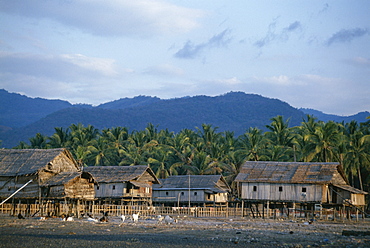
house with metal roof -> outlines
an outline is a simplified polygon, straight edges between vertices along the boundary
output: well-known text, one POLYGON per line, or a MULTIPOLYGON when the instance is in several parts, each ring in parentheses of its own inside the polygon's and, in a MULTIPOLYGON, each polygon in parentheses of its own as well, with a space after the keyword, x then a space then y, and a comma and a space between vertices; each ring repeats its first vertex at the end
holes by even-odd
POLYGON ((133 166, 94 166, 84 167, 83 171, 91 174, 97 182, 95 186, 95 195, 97 199, 101 200, 118 201, 150 203, 151 205, 152 191, 152 184, 160 184, 154 173, 149 166, 143 165, 135 165, 133 166))
POLYGON ((153 187, 153 203, 159 205, 178 206, 200 206, 220 204, 227 203, 229 194, 232 191, 222 175, 181 175, 177 176, 171 176, 166 179, 160 179, 161 184, 157 185, 153 187))
POLYGON ((287 162, 253 161, 247 161, 241 168, 240 172, 235 179, 238 186, 238 193, 241 200, 249 202, 281 202, 336 205, 365 206, 365 192, 350 186, 340 164, 336 163, 304 162, 287 162))

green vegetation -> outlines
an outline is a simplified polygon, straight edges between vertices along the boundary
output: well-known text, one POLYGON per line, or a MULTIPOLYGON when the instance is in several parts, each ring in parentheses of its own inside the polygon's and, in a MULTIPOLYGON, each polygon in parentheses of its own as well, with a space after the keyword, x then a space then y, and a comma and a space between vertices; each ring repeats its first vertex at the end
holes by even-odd
POLYGON ((171 175, 196 174, 221 174, 225 176, 229 183, 233 181, 244 161, 286 161, 309 162, 340 162, 352 186, 368 191, 370 179, 370 121, 358 124, 355 120, 349 123, 323 122, 307 114, 300 126, 289 127, 289 121, 280 116, 272 118, 266 132, 256 128, 250 128, 243 134, 237 137, 231 131, 217 132, 218 128, 208 124, 204 124, 196 130, 184 129, 177 133, 166 130, 159 130, 150 122, 144 130, 130 132, 126 127, 117 127, 99 130, 90 125, 74 124, 67 128, 55 128, 55 133, 49 137, 38 133, 30 139, 30 145, 22 142, 15 148, 40 148, 44 149, 65 147, 69 149, 81 166, 125 166, 141 164, 148 164, 159 178, 165 178, 171 175))

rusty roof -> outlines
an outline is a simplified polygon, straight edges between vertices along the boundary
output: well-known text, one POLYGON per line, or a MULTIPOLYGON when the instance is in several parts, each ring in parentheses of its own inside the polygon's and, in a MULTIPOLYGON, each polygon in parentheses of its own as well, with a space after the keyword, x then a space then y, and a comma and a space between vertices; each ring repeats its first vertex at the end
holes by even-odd
POLYGON ((235 180, 237 182, 258 182, 281 183, 306 183, 325 184, 330 183, 341 184, 347 184, 347 180, 341 170, 341 167, 339 163, 330 163, 308 162, 282 162, 260 161, 248 161, 241 167, 240 171, 235 180))

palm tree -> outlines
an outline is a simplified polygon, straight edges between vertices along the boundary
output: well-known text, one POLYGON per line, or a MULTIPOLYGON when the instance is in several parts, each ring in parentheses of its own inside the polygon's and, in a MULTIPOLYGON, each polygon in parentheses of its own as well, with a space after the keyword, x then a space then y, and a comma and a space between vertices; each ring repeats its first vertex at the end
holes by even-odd
POLYGON ((265 133, 266 137, 272 142, 272 144, 284 147, 292 147, 292 145, 294 137, 293 133, 289 130, 289 119, 285 121, 284 121, 282 116, 272 117, 272 122, 270 125, 266 125, 266 126, 270 131, 265 133))
POLYGON ((251 161, 259 161, 266 146, 266 141, 263 135, 261 130, 257 128, 249 128, 249 129, 246 133, 239 137, 240 143, 241 143, 240 147, 237 151, 238 155, 244 154, 244 160, 251 161))
POLYGON ((322 122, 319 122, 314 133, 309 134, 304 137, 310 144, 310 149, 306 158, 308 162, 314 160, 320 162, 333 162, 335 158, 335 153, 338 146, 342 138, 341 136, 343 135, 339 130, 339 124, 332 121, 326 123, 322 122))
POLYGON ((55 132, 52 136, 48 137, 49 141, 48 143, 48 147, 53 148, 59 148, 63 147, 68 148, 71 144, 71 139, 72 137, 70 132, 68 128, 66 129, 65 129, 62 127, 57 127, 55 128, 55 132))
POLYGON ((174 151, 167 146, 166 145, 162 145, 157 147, 155 152, 151 154, 152 155, 148 158, 148 162, 150 166, 155 173, 158 178, 166 178, 173 175, 178 175, 177 168, 179 164, 174 163, 174 155, 173 157, 174 151))
POLYGON ((47 148, 47 136, 45 136, 39 133, 37 133, 35 137, 32 137, 29 139, 31 148, 38 149, 43 149, 47 148))
POLYGON ((370 146, 370 135, 365 135, 360 131, 358 130, 349 136, 349 141, 345 158, 345 164, 344 168, 347 169, 347 173, 350 173, 351 175, 358 176, 359 185, 361 190, 363 190, 362 176, 361 171, 362 168, 366 169, 370 169, 370 154, 369 150, 370 146))
POLYGON ((89 156, 88 156, 94 166, 103 166, 118 165, 116 164, 115 163, 117 154, 115 153, 114 152, 114 147, 110 146, 106 139, 102 137, 98 137, 97 139, 92 141, 90 146, 88 146, 88 150, 90 151, 89 156))
POLYGON ((207 153, 203 151, 200 151, 195 153, 190 165, 186 165, 183 167, 187 170, 188 174, 199 175, 205 175, 220 174, 222 171, 221 167, 220 167, 218 162, 213 160, 207 153))

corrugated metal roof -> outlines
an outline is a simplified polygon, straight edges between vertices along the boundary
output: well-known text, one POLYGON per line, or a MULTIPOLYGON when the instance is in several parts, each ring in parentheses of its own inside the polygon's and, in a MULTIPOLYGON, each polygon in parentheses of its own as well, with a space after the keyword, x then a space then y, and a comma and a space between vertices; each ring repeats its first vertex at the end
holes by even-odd
POLYGON ((210 190, 217 193, 224 192, 229 192, 230 189, 226 182, 221 175, 180 175, 178 176, 171 176, 166 179, 160 179, 161 185, 153 186, 153 189, 158 190, 164 190, 189 189, 189 178, 190 180, 190 189, 197 189, 210 190))
POLYGON ((56 149, 0 149, 0 176, 13 176, 34 174, 43 168, 55 158, 62 153, 65 152, 67 153, 66 149, 62 148, 56 149))
POLYGON ((91 173, 95 180, 99 183, 127 182, 127 181, 136 180, 142 176, 147 171, 153 178, 153 182, 159 183, 152 170, 148 166, 142 165, 135 165, 133 166, 94 166, 84 167, 83 170, 87 172, 91 173))
POLYGON ((317 183, 322 184, 329 183, 346 184, 346 180, 339 170, 339 163, 325 163, 281 162, 259 161, 247 161, 241 168, 240 172, 234 181, 241 182, 259 182, 282 183, 317 183))

